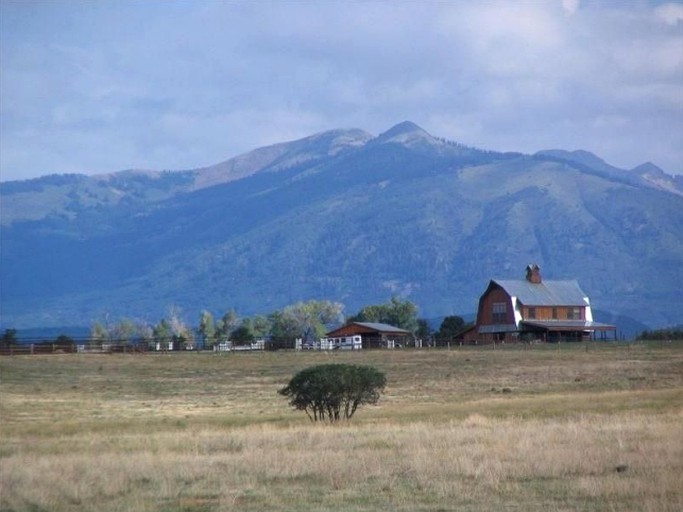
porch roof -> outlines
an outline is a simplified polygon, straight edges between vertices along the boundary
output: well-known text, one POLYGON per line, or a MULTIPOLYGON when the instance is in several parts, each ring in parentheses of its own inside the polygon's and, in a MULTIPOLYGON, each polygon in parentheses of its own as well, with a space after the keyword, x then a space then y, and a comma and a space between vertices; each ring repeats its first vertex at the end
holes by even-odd
POLYGON ((616 331, 616 326, 599 322, 578 320, 561 320, 533 321, 526 320, 521 322, 522 327, 527 327, 538 328, 549 331, 616 331))

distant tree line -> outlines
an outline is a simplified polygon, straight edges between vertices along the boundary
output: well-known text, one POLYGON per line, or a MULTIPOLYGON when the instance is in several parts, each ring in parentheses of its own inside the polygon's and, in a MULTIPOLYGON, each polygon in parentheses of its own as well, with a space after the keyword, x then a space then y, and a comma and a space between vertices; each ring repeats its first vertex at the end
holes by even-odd
POLYGON ((17 337, 17 329, 6 329, 0 341, 0 345, 5 346, 10 346, 18 342, 17 337))
POLYGON ((123 341, 135 339, 159 343, 177 342, 199 344, 205 348, 211 348, 217 344, 229 341, 237 345, 247 345, 258 339, 268 338, 282 340, 293 340, 299 338, 305 340, 318 339, 335 326, 351 321, 385 323, 411 332, 419 339, 452 339, 468 325, 460 316, 449 316, 444 319, 439 329, 435 333, 429 326, 426 320, 418 317, 418 307, 413 302, 393 296, 388 302, 364 307, 354 315, 344 316, 344 304, 323 300, 301 301, 265 315, 257 315, 241 318, 235 310, 229 310, 217 318, 207 309, 200 313, 196 331, 191 330, 181 319, 177 308, 171 308, 168 317, 161 320, 154 326, 148 326, 125 319, 115 324, 97 323, 93 326, 92 338, 101 340, 108 339, 123 341))
MULTIPOLYGON (((53 352, 57 351, 64 352, 76 352, 76 341, 72 338, 63 334, 62 334, 51 340, 33 340, 32 347, 36 347, 37 352, 53 352), (42 347, 47 350, 41 350, 42 347)), ((18 338, 16 329, 6 329, 0 339, 0 353, 4 354, 11 353, 11 349, 21 345, 21 340, 18 338)))
MULTIPOLYGON (((305 340, 316 340, 324 336, 327 331, 346 322, 371 322, 388 324, 411 332, 417 338, 427 342, 434 339, 451 340, 468 325, 458 316, 446 316, 436 332, 432 329, 426 319, 418 317, 418 306, 411 301, 394 296, 387 303, 364 306, 354 315, 344 316, 344 304, 325 300, 301 301, 265 315, 256 315, 249 317, 240 317, 232 308, 216 318, 208 309, 201 311, 195 328, 188 324, 177 306, 170 307, 166 316, 154 323, 126 318, 114 320, 108 315, 92 323, 87 343, 97 346, 104 344, 118 345, 141 344, 153 344, 162 350, 172 345, 177 348, 188 346, 212 349, 215 345, 229 341, 235 345, 247 345, 258 339, 266 338, 292 341, 298 338, 305 340)), ((16 329, 7 329, 0 342, 7 346, 19 343, 16 329)), ((60 342, 66 342, 65 336, 60 342)))
POLYGON ((683 326, 676 326, 678 327, 667 328, 652 330, 646 330, 641 333, 637 336, 637 340, 683 340, 683 326))

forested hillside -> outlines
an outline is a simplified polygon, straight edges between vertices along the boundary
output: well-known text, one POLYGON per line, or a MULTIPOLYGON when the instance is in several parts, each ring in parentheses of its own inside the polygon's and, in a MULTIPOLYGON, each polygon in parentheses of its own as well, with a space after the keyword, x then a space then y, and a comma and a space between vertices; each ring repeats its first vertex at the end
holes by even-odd
POLYGON ((650 165, 630 171, 615 169, 590 153, 550 151, 532 155, 483 151, 433 137, 408 121, 376 137, 359 130, 337 130, 254 151, 209 168, 177 172, 127 171, 104 176, 51 176, 30 181, 2 183, 1 307, 3 327, 88 324, 105 314, 155 320, 173 303, 194 320, 202 308, 218 312, 233 308, 243 314, 265 313, 300 300, 324 299, 345 303, 349 312, 396 295, 415 301, 424 317, 472 313, 490 278, 520 278, 527 263, 539 263, 546 278, 577 278, 597 310, 627 316, 653 327, 683 322, 678 284, 683 281, 683 190, 679 181, 650 165))

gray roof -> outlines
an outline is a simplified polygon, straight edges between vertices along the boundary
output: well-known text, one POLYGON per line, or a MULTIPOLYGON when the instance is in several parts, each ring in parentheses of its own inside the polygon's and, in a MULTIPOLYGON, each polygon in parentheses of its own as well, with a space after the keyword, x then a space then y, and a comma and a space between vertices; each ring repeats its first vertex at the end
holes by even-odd
POLYGON ((485 333, 515 332, 518 331, 516 324, 492 324, 490 325, 482 325, 478 327, 478 331, 480 334, 485 333))
POLYGON ((363 322, 351 322, 354 324, 358 325, 374 330, 382 332, 391 333, 409 333, 409 331, 392 326, 388 324, 381 323, 363 322))
POLYGON ((531 282, 527 280, 504 280, 494 279, 493 282, 499 285, 511 296, 517 297, 520 302, 527 306, 586 306, 584 299, 587 295, 582 290, 576 280, 556 281, 543 281, 537 284, 531 282))
POLYGON ((535 321, 526 320, 521 323, 530 326, 543 328, 549 330, 561 331, 562 330, 598 330, 602 331, 609 330, 616 330, 616 326, 598 322, 578 320, 573 321, 567 320, 563 320, 535 321))

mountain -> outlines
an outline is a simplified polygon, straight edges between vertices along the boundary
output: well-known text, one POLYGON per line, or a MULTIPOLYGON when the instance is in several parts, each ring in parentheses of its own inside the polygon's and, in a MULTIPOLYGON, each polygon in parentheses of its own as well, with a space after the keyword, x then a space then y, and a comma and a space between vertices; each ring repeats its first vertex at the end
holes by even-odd
POLYGON ((375 137, 362 130, 335 130, 255 150, 211 167, 182 171, 126 171, 101 176, 53 175, 32 180, 0 183, 0 301, 3 328, 91 324, 95 319, 127 317, 157 322, 172 304, 180 307, 190 321, 196 321, 202 308, 218 313, 233 308, 243 315, 269 312, 299 300, 328 299, 345 303, 349 314, 368 304, 384 302, 394 293, 417 302, 424 317, 471 313, 490 278, 520 278, 527 263, 538 263, 547 279, 577 278, 590 297, 594 308, 653 327, 683 322, 678 284, 683 281, 683 188, 680 182, 649 163, 630 171, 614 168, 590 153, 553 150, 530 155, 485 151, 435 137, 411 122, 404 122, 375 137))
POLYGON ((661 169, 650 162, 648 162, 633 169, 632 172, 640 177, 645 182, 651 186, 683 196, 683 176, 671 176, 667 174, 661 169))
POLYGON ((610 165, 595 155, 587 151, 579 150, 570 152, 562 150, 545 150, 535 154, 543 158, 549 158, 572 165, 584 171, 614 180, 638 186, 643 186, 665 190, 683 196, 683 177, 669 175, 650 162, 640 165, 628 172, 610 165))

